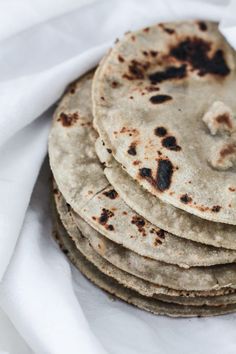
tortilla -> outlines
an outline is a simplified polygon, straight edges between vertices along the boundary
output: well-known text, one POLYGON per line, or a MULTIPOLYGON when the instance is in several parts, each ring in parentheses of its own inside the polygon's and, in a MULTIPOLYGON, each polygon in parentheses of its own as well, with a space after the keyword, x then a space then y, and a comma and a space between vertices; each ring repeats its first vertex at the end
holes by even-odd
POLYGON ((112 150, 113 155, 131 177, 152 194, 163 201, 204 219, 236 225, 236 146, 235 119, 232 115, 236 110, 235 92, 236 88, 236 77, 235 70, 236 56, 234 51, 220 34, 215 23, 204 22, 204 31, 197 21, 184 21, 157 25, 127 34, 113 48, 99 66, 93 82, 93 102, 94 124, 106 147, 112 150))
POLYGON ((123 170, 113 157, 107 152, 106 148, 102 143, 100 138, 98 138, 95 145, 97 154, 101 162, 106 165, 104 173, 108 180, 128 206, 134 210, 140 215, 153 224, 163 229, 180 237, 205 244, 212 245, 215 247, 224 247, 228 249, 236 249, 236 230, 235 226, 221 223, 210 222, 188 213, 169 204, 163 202, 144 189, 123 170))
MULTIPOLYGON (((221 265, 209 267, 196 267, 186 270, 176 266, 161 262, 145 257, 143 257, 119 245, 112 242, 100 234, 85 222, 77 215, 72 211, 69 205, 69 209, 76 224, 86 238, 88 238, 91 245, 101 256, 118 268, 137 277, 155 284, 177 290, 200 291, 210 291, 225 288, 236 288, 236 264, 228 265, 221 265)), ((54 188, 56 204, 61 218, 70 235, 74 238, 75 232, 75 226, 73 220, 66 220, 66 213, 68 206, 59 191, 54 188)))
POLYGON ((103 168, 96 155, 94 145, 97 138, 96 132, 92 129, 91 98, 90 94, 92 74, 90 73, 75 84, 71 90, 64 96, 55 114, 52 128, 49 139, 49 154, 51 168, 59 188, 66 200, 76 212, 94 228, 110 239, 144 256, 185 267, 196 266, 207 266, 222 263, 235 262, 235 252, 230 252, 224 249, 215 249, 178 238, 154 226, 142 218, 127 206, 109 183, 104 175, 103 168))
POLYGON ((155 314, 166 315, 174 317, 212 316, 234 312, 236 308, 236 304, 231 304, 229 305, 216 307, 204 306, 200 307, 194 306, 184 306, 176 304, 166 303, 153 298, 148 298, 141 295, 134 291, 124 287, 114 280, 101 272, 79 252, 70 238, 60 230, 57 229, 54 234, 54 237, 62 250, 70 260, 81 272, 83 274, 96 285, 111 294, 121 299, 142 309, 155 314))

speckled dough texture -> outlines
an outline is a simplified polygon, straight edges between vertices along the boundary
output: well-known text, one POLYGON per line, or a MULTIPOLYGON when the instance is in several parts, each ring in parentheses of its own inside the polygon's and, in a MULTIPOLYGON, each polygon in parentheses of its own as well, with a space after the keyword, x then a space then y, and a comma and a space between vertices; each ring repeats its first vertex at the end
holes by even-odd
MULTIPOLYGON (((196 20, 155 25, 124 36, 104 58, 96 72, 93 84, 93 102, 94 124, 106 147, 112 150, 113 155, 131 177, 156 197, 174 206, 205 219, 236 225, 236 182, 235 165, 225 170, 214 169, 209 162, 220 145, 225 146, 229 148, 220 150, 220 157, 225 160, 230 153, 234 164, 236 137, 224 131, 214 135, 203 120, 203 116, 208 112, 216 101, 221 101, 235 113, 236 107, 235 93, 236 89, 235 53, 219 32, 216 23, 205 22, 203 27, 196 20)), ((219 120, 223 117, 215 117, 219 120)))

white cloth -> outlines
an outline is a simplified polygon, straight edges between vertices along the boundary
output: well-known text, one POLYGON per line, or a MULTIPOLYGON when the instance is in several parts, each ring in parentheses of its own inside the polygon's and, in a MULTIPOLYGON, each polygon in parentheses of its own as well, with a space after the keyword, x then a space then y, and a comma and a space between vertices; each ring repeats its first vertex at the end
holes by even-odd
POLYGON ((115 39, 127 31, 159 21, 192 18, 221 20, 221 31, 236 49, 236 3, 227 1, 153 0, 102 1, 77 9, 76 1, 51 1, 47 12, 48 0, 12 0, 0 2, 0 198, 0 276, 2 280, 0 287, 0 303, 20 333, 35 353, 63 354, 68 353, 94 354, 109 353, 120 354, 163 353, 188 354, 215 353, 232 354, 236 352, 235 322, 236 316, 232 315, 217 318, 176 320, 160 316, 153 316, 118 301, 113 302, 106 295, 83 278, 78 271, 72 268, 50 237, 51 229, 48 191, 49 173, 44 166, 29 206, 31 194, 47 149, 47 136, 53 109, 52 105, 60 96, 68 83, 95 65, 115 39))

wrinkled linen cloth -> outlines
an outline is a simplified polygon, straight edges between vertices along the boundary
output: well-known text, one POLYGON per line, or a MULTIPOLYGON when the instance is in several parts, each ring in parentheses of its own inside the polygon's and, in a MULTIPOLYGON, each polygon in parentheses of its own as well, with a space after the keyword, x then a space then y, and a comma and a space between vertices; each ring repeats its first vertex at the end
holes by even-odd
POLYGON ((47 161, 43 164, 47 150, 47 138, 55 103, 59 99, 67 84, 95 66, 114 41, 125 32, 160 21, 195 18, 220 21, 220 30, 236 49, 236 1, 146 0, 100 1, 78 8, 79 1, 9 0, 0 2, 0 226, 0 304, 22 336, 35 353, 63 354, 67 353, 96 354, 145 354, 163 353, 167 354, 236 353, 236 338, 235 333, 236 315, 202 319, 172 319, 162 316, 153 316, 121 302, 113 300, 86 280, 67 260, 51 237, 50 198, 49 188, 50 174, 47 161))

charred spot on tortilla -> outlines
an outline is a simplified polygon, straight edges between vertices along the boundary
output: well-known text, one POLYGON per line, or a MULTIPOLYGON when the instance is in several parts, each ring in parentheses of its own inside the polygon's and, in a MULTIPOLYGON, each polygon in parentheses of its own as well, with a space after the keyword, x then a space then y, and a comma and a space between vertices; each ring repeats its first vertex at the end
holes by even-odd
POLYGON ((112 81, 111 84, 112 89, 113 88, 117 88, 120 84, 116 81, 112 81))
POLYGON ((232 129, 232 122, 231 122, 229 114, 225 113, 226 114, 219 115, 216 119, 217 122, 221 124, 224 124, 228 126, 228 128, 232 129))
POLYGON ((149 32, 150 28, 148 27, 147 27, 143 29, 143 32, 147 32, 145 33, 149 32))
POLYGON ((187 70, 185 69, 187 68, 186 64, 182 64, 182 65, 178 67, 174 66, 169 66, 164 70, 155 72, 151 74, 150 73, 148 77, 152 84, 155 84, 160 83, 166 80, 177 79, 181 79, 185 77, 186 77, 187 70))
POLYGON ((156 57, 158 54, 158 52, 154 50, 150 50, 150 54, 152 57, 156 57))
POLYGON ((207 26, 205 22, 203 21, 199 21, 198 24, 200 30, 202 31, 206 31, 207 30, 207 26))
POLYGON ((191 202, 192 202, 192 198, 189 196, 187 195, 189 194, 183 194, 180 198, 181 202, 185 204, 187 204, 191 202))
POLYGON ((140 176, 145 178, 148 177, 152 177, 152 172, 150 168, 144 168, 146 167, 142 168, 139 170, 140 176))
POLYGON ((107 229, 110 231, 114 231, 114 226, 110 224, 108 226, 107 224, 107 229))
POLYGON ((156 247, 157 246, 162 244, 162 241, 160 239, 156 238, 154 241, 153 245, 156 247))
POLYGON ((134 224, 139 227, 143 227, 145 224, 145 220, 141 217, 137 216, 133 216, 132 219, 132 224, 134 224))
POLYGON ((133 162, 134 167, 135 166, 139 165, 141 161, 137 160, 136 160, 134 161, 133 162))
POLYGON ((150 64, 147 62, 143 63, 136 61, 138 60, 133 59, 129 65, 128 67, 129 73, 130 74, 132 79, 144 79, 144 74, 145 70, 147 70, 150 64))
POLYGON ((103 192, 103 194, 107 197, 111 199, 116 199, 118 195, 118 193, 113 189, 111 189, 111 190, 103 192))
POLYGON ((150 99, 150 102, 154 104, 160 104, 173 99, 172 98, 172 97, 168 95, 154 95, 156 96, 152 96, 150 99))
POLYGON ((125 61, 123 57, 120 55, 118 55, 118 61, 120 62, 124 62, 125 61))
POLYGON ((134 143, 131 143, 127 151, 129 155, 135 156, 137 154, 136 149, 136 143, 132 142, 134 143))
POLYGON ((158 26, 162 28, 164 32, 169 33, 167 34, 171 34, 175 33, 175 30, 165 26, 163 23, 159 23, 159 25, 158 26))
POLYGON ((72 113, 68 114, 67 114, 63 112, 61 112, 58 119, 57 120, 58 122, 59 120, 64 127, 69 127, 73 125, 75 123, 76 123, 79 118, 79 116, 77 112, 72 113))
POLYGON ((160 90, 159 87, 155 86, 149 86, 145 87, 146 91, 149 92, 159 91, 160 90))
POLYGON ((219 49, 216 50, 210 58, 208 55, 211 48, 211 43, 204 40, 200 38, 194 37, 192 38, 187 38, 174 47, 170 51, 170 55, 183 62, 187 62, 194 69, 198 71, 198 76, 203 76, 207 74, 212 74, 222 76, 226 76, 229 74, 230 70, 225 60, 223 50, 219 49))
POLYGON ((109 154, 113 153, 111 152, 113 151, 109 148, 106 149, 109 154))
POLYGON ((212 212, 219 212, 221 208, 221 206, 217 205, 216 205, 212 207, 212 212))
POLYGON ((156 186, 158 190, 162 191, 162 192, 170 188, 173 172, 173 165, 171 161, 167 159, 159 159, 156 177, 156 186))
POLYGON ((170 28, 164 27, 163 26, 163 30, 167 33, 170 34, 170 35, 175 33, 175 30, 170 28))
POLYGON ((132 217, 131 223, 135 225, 138 229, 138 231, 143 235, 141 236, 146 236, 146 232, 144 227, 146 223, 145 224, 145 220, 141 217, 137 215, 136 215, 132 217))
POLYGON ((103 225, 105 225, 107 222, 109 218, 114 216, 114 213, 111 211, 107 209, 103 208, 102 211, 102 212, 99 218, 99 223, 103 225))
POLYGON ((155 128, 154 132, 156 136, 160 137, 164 137, 167 133, 167 129, 163 127, 158 127, 156 128, 155 128))
POLYGON ((175 151, 180 151, 181 149, 181 148, 177 143, 176 138, 173 136, 169 136, 165 137, 162 141, 162 146, 170 150, 175 151))
POLYGON ((160 228, 157 232, 156 230, 156 234, 161 238, 164 239, 165 237, 165 231, 161 229, 160 228))

